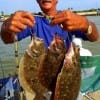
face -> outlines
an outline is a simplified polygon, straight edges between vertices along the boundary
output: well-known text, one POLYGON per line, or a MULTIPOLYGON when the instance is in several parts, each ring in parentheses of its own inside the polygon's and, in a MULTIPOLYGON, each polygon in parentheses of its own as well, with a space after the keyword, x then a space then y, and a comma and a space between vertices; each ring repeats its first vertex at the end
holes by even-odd
POLYGON ((37 0, 37 1, 39 5, 42 10, 48 10, 53 8, 54 6, 55 8, 58 0, 37 0))

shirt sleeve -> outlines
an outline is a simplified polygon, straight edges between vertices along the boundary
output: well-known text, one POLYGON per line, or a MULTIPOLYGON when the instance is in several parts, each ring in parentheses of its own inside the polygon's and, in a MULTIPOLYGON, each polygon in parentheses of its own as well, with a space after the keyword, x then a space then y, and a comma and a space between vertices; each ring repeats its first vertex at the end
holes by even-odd
POLYGON ((31 36, 31 29, 28 25, 27 28, 19 33, 18 32, 17 37, 18 41, 19 41, 29 36, 31 36))
POLYGON ((72 34, 76 36, 74 37, 82 38, 84 40, 88 40, 87 36, 83 33, 85 32, 77 31, 73 31, 72 34))

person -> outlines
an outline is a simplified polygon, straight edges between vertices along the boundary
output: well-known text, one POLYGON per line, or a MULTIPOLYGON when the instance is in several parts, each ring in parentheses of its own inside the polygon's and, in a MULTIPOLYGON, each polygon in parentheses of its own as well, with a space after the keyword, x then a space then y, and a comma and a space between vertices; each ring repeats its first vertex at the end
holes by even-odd
POLYGON ((1 37, 4 42, 4 43, 8 44, 9 43, 13 43, 15 39, 15 36, 17 36, 18 41, 19 41, 29 36, 31 36, 31 38, 34 34, 38 37, 43 39, 45 43, 45 45, 47 48, 50 44, 52 40, 55 33, 57 34, 65 40, 66 48, 67 49, 69 49, 70 45, 72 41, 72 38, 73 36, 82 38, 84 41, 87 40, 93 42, 98 40, 99 38, 99 34, 96 27, 94 23, 89 21, 86 17, 82 16, 79 15, 73 12, 68 10, 60 11, 57 10, 57 4, 59 0, 37 0, 37 2, 39 5, 41 9, 41 12, 37 14, 33 14, 33 16, 30 12, 24 11, 17 11, 11 15, 8 19, 3 22, 1 30, 1 37))
POLYGON ((37 2, 39 5, 43 13, 48 16, 54 16, 50 24, 48 20, 43 17, 34 16, 30 13, 25 11, 17 11, 13 14, 6 20, 4 22, 1 29, 1 37, 5 44, 6 43, 13 43, 15 35, 17 35, 18 39, 19 40, 20 40, 28 36, 30 36, 32 35, 30 31, 31 28, 32 33, 36 33, 37 36, 44 39, 47 47, 48 47, 53 37, 53 34, 56 33, 62 37, 66 42, 66 47, 68 48, 72 40, 72 35, 74 35, 78 37, 80 37, 84 40, 95 41, 99 39, 99 35, 95 25, 94 23, 89 21, 86 17, 78 15, 77 14, 72 12, 72 11, 67 10, 63 11, 57 11, 56 6, 58 2, 58 0, 37 0, 37 2), (89 30, 91 26, 91 33, 89 30), (61 27, 62 26, 64 27, 61 27))

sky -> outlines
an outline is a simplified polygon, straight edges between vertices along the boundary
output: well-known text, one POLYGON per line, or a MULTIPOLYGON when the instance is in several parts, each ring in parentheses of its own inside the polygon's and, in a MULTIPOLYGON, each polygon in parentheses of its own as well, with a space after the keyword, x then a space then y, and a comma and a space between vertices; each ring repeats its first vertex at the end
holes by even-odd
MULTIPOLYGON (((5 14, 9 14, 14 13, 14 12, 19 10, 23 10, 31 12, 36 12, 40 11, 40 9, 37 3, 36 4, 36 0, 0 0, 0 14, 2 10, 3 11, 4 11, 5 14)), ((73 8, 73 10, 86 10, 94 8, 100 8, 100 0, 58 0, 57 9, 60 10, 64 10, 69 8, 73 8)))

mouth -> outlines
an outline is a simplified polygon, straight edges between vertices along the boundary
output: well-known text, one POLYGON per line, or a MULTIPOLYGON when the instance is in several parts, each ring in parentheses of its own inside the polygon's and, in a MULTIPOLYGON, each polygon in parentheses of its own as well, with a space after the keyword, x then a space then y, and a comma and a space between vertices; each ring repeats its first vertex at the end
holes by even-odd
POLYGON ((49 3, 53 0, 42 0, 42 3, 46 3, 47 2, 49 3))

